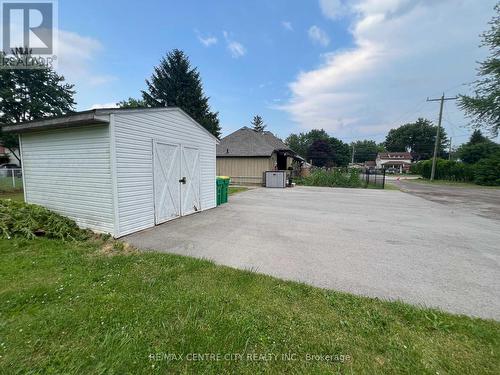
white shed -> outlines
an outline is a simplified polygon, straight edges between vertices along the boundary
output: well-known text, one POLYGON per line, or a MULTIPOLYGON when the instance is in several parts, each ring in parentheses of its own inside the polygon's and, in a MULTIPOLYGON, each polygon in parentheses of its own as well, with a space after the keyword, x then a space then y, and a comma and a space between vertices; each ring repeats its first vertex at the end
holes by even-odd
POLYGON ((119 237, 192 213, 216 207, 216 138, 179 108, 162 108, 132 109, 99 109, 76 113, 66 116, 23 123, 4 127, 4 131, 19 133, 25 198, 26 202, 41 205, 75 220, 79 226, 119 237))

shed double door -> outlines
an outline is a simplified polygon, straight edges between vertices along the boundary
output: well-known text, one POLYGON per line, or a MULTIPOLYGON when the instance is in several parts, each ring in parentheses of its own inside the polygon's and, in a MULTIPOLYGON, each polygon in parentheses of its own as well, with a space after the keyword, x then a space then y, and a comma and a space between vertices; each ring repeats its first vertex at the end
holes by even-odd
POLYGON ((175 218, 193 213, 201 209, 200 202, 200 173, 199 152, 198 148, 176 144, 170 144, 158 142, 153 142, 153 163, 155 224, 159 224, 175 218))

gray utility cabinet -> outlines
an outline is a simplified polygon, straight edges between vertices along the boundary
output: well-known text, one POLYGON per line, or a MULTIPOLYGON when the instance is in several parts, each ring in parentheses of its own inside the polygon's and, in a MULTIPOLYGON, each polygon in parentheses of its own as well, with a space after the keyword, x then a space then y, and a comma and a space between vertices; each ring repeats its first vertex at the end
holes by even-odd
POLYGON ((265 187, 270 188, 285 188, 286 186, 286 171, 266 171, 265 174, 265 187))

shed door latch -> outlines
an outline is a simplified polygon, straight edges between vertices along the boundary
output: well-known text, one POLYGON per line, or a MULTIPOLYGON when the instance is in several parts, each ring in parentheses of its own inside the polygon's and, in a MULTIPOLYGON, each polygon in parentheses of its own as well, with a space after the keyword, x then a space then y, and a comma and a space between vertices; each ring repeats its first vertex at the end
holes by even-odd
POLYGON ((186 184, 186 177, 181 177, 183 178, 179 179, 179 183, 180 183, 186 184))

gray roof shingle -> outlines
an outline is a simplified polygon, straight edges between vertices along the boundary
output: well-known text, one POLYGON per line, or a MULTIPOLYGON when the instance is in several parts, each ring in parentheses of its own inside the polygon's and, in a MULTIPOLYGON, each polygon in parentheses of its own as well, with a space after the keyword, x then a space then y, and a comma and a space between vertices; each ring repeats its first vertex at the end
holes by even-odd
POLYGON ((270 131, 257 132, 247 127, 243 127, 220 140, 220 144, 217 145, 217 156, 244 156, 248 157, 257 156, 271 156, 275 150, 287 150, 292 151, 283 141, 275 136, 270 131))

